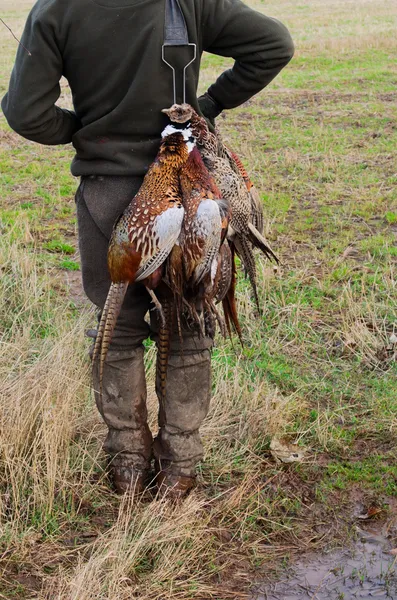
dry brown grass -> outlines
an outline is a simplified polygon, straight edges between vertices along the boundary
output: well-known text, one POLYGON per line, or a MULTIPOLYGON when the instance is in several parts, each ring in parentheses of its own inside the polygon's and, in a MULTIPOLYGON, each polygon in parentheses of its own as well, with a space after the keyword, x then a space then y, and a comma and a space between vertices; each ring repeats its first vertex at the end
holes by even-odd
MULTIPOLYGON (((2 309, 1 321, 6 330, 3 334, 0 349, 0 366, 1 386, 0 390, 1 416, 0 450, 2 479, 7 482, 7 493, 2 497, 3 505, 2 517, 10 528, 16 531, 28 524, 35 510, 51 514, 55 495, 65 493, 74 485, 81 485, 82 481, 71 482, 70 478, 73 468, 69 451, 81 423, 89 395, 86 360, 83 351, 83 328, 88 319, 85 313, 74 324, 66 319, 71 311, 65 298, 60 302, 56 300, 53 277, 39 269, 34 255, 23 250, 19 243, 10 243, 3 238, 1 248, 1 269, 2 277, 0 305, 2 309)), ((77 460, 83 464, 85 451, 90 441, 91 432, 79 451, 77 460)), ((23 227, 25 235, 29 233, 24 222, 23 227)), ((17 225, 10 235, 16 234, 17 225)), ((83 476, 88 479, 90 472, 83 476)), ((21 241, 21 233, 17 232, 21 241)))

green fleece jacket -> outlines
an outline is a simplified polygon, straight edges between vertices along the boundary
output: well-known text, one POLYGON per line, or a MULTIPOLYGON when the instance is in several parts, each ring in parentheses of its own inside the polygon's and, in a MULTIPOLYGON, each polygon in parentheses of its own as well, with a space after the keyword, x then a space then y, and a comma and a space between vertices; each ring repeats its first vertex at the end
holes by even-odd
MULTIPOLYGON (((30 54, 21 45, 18 50, 8 92, 2 101, 2 108, 10 126, 23 137, 45 145, 72 143, 77 153, 72 164, 73 175, 143 175, 155 156, 166 119, 161 110, 173 103, 172 73, 161 59, 164 30, 165 0, 38 0, 28 18, 21 42, 30 54), (60 94, 59 82, 62 75, 68 80, 73 96, 74 112, 55 106, 60 94)), ((186 100, 198 110, 197 91, 201 55, 203 51, 236 59, 234 66, 220 75, 208 92, 222 109, 229 109, 240 105, 266 86, 290 60, 293 54, 293 44, 287 29, 279 22, 251 9, 238 0, 179 0, 186 20, 190 42, 197 44, 197 59, 187 70, 186 100)), ((179 56, 188 50, 178 50, 179 56)))

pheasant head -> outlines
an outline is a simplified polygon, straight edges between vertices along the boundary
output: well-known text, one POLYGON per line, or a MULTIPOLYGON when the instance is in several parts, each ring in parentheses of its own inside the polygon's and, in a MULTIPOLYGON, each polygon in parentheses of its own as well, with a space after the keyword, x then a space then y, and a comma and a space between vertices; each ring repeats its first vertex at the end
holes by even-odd
POLYGON ((196 139, 198 144, 205 150, 205 154, 209 154, 218 155, 218 144, 216 136, 209 130, 207 122, 205 118, 200 116, 190 105, 185 103, 180 105, 176 104, 172 105, 169 109, 163 109, 162 112, 168 116, 171 122, 180 124, 187 123, 192 130, 193 135, 196 139))
POLYGON ((192 116, 195 111, 189 104, 185 103, 183 104, 175 104, 171 106, 171 107, 167 109, 163 109, 162 112, 168 116, 171 122, 178 123, 186 123, 190 120, 192 116))

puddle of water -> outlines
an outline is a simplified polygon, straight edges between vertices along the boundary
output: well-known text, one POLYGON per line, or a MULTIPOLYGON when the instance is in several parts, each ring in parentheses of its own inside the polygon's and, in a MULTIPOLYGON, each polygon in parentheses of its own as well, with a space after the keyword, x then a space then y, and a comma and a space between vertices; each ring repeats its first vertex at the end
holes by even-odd
POLYGON ((359 600, 390 599, 397 600, 397 569, 395 563, 396 557, 390 554, 390 545, 386 538, 377 532, 358 530, 358 539, 353 548, 325 555, 316 556, 309 560, 296 563, 288 574, 276 583, 259 590, 252 600, 359 600))

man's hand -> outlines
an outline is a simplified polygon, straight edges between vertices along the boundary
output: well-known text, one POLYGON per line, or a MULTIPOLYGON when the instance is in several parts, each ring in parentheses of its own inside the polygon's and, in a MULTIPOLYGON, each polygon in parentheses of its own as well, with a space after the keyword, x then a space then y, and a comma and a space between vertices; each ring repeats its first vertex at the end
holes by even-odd
POLYGON ((201 111, 205 118, 209 120, 213 127, 215 125, 215 118, 221 113, 223 109, 212 97, 208 92, 207 92, 198 98, 198 103, 201 111))

